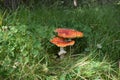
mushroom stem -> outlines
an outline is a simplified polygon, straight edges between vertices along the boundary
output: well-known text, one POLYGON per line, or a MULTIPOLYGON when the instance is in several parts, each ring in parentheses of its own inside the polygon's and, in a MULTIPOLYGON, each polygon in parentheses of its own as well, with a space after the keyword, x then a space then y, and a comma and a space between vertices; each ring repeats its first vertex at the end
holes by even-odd
POLYGON ((62 46, 61 48, 60 46, 60 50, 58 54, 59 56, 63 55, 67 53, 62 46))
POLYGON ((74 6, 77 7, 77 0, 73 0, 74 6))
POLYGON ((69 37, 68 41, 72 41, 71 37, 70 39, 69 37))

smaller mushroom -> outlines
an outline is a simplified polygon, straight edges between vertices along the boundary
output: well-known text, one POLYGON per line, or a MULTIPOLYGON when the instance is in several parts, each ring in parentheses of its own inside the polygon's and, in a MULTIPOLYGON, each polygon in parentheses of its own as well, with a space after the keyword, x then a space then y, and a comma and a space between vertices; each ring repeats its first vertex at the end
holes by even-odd
POLYGON ((74 45, 75 41, 71 40, 72 41, 67 41, 63 38, 57 37, 55 37, 51 40, 49 41, 54 44, 59 47, 60 47, 60 52, 59 50, 58 54, 60 57, 61 59, 64 55, 64 54, 68 53, 64 50, 64 47, 69 46, 70 46, 74 45))

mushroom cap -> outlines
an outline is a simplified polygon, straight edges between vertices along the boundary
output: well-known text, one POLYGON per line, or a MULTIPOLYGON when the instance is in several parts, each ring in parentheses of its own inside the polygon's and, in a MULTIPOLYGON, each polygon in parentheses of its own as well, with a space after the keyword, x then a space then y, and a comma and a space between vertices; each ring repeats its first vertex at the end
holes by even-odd
POLYGON ((59 37, 68 38, 74 38, 79 37, 77 38, 83 37, 83 33, 79 31, 72 29, 60 28, 56 29, 55 32, 57 32, 59 37))
POLYGON ((59 47, 64 47, 74 45, 75 41, 71 40, 72 41, 65 41, 65 39, 59 37, 55 37, 51 40, 49 41, 59 47))

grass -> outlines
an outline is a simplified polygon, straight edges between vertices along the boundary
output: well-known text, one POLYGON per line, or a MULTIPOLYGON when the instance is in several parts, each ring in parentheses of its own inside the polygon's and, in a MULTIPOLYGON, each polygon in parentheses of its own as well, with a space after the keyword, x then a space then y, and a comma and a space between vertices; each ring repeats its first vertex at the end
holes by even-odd
POLYGON ((1 11, 0 16, 1 23, 0 24, 1 28, 0 33, 0 79, 8 80, 13 80, 17 79, 21 80, 39 80, 37 79, 44 80, 100 80, 98 79, 107 80, 118 80, 118 73, 119 75, 118 68, 118 63, 120 56, 120 36, 119 10, 119 6, 115 7, 116 6, 100 6, 93 8, 87 8, 67 9, 55 8, 39 7, 35 7, 31 10, 23 6, 14 12, 1 11), (74 46, 68 47, 66 49, 68 53, 67 54, 63 60, 59 59, 56 55, 59 50, 59 48, 49 42, 49 40, 55 36, 54 30, 59 27, 66 28, 70 28, 82 31, 84 34, 84 38, 79 39, 75 39, 76 42, 74 46))

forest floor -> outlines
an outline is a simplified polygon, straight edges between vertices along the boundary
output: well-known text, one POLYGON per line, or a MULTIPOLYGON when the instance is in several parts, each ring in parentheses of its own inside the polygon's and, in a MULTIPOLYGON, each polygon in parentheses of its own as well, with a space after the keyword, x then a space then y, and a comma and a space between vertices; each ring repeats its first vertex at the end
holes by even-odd
POLYGON ((119 64, 120 54, 120 11, 120 7, 118 6, 102 6, 87 8, 82 8, 80 7, 75 9, 67 8, 58 8, 36 7, 32 9, 26 8, 23 6, 13 12, 10 12, 1 10, 0 13, 0 28, 1 26, 0 33, 0 80, 56 80, 119 80, 120 74, 119 64), (66 49, 67 53, 62 59, 58 58, 57 54, 59 51, 59 47, 55 46, 54 44, 50 43, 50 41, 53 37, 58 35, 53 31, 57 28, 66 28, 78 30, 83 32, 84 36, 83 38, 78 38, 74 39, 75 41, 75 45, 68 47, 64 48, 66 49))

